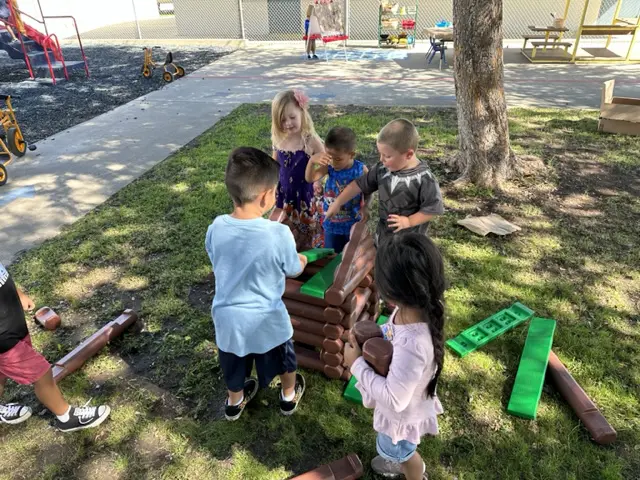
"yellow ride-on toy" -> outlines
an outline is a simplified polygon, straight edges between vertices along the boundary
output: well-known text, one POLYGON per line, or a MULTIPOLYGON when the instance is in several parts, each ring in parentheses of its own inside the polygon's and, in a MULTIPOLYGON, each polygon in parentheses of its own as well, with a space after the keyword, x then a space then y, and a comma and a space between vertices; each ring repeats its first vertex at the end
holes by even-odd
POLYGON ((6 167, 13 161, 13 156, 20 157, 25 156, 27 149, 32 150, 36 149, 35 145, 29 146, 25 140, 16 119, 14 111, 11 104, 11 96, 0 94, 0 100, 5 101, 5 108, 0 108, 0 120, 3 130, 0 134, 0 186, 6 185, 8 179, 8 175, 6 167))
MULTIPOLYGON (((176 78, 180 78, 186 75, 183 67, 174 63, 172 52, 168 52, 164 64, 162 66, 164 71, 163 74, 163 80, 168 83, 172 82, 176 78)), ((153 74, 154 69, 159 67, 153 60, 153 48, 144 47, 144 63, 141 71, 144 78, 150 78, 153 74)))

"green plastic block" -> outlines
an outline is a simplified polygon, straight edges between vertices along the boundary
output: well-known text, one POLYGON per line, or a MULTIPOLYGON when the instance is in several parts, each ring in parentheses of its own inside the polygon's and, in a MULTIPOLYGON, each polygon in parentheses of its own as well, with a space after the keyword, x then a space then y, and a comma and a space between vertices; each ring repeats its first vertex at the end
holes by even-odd
MULTIPOLYGON (((362 404, 362 398, 361 394, 354 385, 358 382, 353 375, 348 382, 348 383, 343 394, 343 397, 355 403, 362 404)), ((381 315, 376 322, 378 325, 382 325, 388 321, 389 317, 381 315)))
POLYGON ((465 330, 454 338, 445 343, 461 357, 463 357, 484 345, 509 330, 531 318, 535 312, 517 301, 510 307, 501 311, 465 330))
POLYGON ((314 262, 318 260, 326 257, 335 253, 334 249, 326 248, 317 248, 301 252, 301 255, 304 255, 307 259, 309 263, 314 262))
POLYGON ((535 317, 531 320, 527 336, 517 372, 515 381, 507 409, 510 414, 532 420, 536 418, 538 404, 541 396, 548 362, 549 353, 552 347, 553 337, 556 326, 556 320, 535 317))
POLYGON ((319 272, 312 277, 312 278, 300 287, 300 292, 304 294, 323 299, 326 291, 333 283, 334 279, 334 273, 342 259, 342 253, 336 257, 319 272))

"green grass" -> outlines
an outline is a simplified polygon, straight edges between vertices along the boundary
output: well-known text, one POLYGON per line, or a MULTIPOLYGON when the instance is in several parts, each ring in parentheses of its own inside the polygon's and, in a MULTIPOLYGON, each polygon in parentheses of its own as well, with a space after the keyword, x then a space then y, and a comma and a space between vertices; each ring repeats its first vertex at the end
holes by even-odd
MULTIPOLYGON (((502 193, 470 187, 456 190, 449 182, 454 177, 439 160, 456 150, 456 113, 450 110, 314 107, 312 113, 321 136, 334 124, 351 126, 358 134, 361 159, 376 161, 375 136, 380 127, 399 114, 415 121, 422 135, 421 153, 442 181, 447 213, 432 224, 431 234, 444 254, 450 286, 447 292, 447 338, 518 300, 535 310, 537 315, 558 320, 553 348, 619 433, 618 443, 607 448, 594 445, 570 409, 552 388, 545 385, 536 422, 514 418, 505 412, 527 331, 522 325, 461 360, 448 352, 439 391, 446 413, 440 419, 441 435, 425 439, 419 448, 432 479, 629 479, 640 473, 640 276, 638 171, 640 164, 640 138, 596 134, 597 113, 568 110, 512 110, 510 126, 515 151, 541 157, 548 169, 510 184, 502 193), (456 225, 458 218, 495 211, 522 227, 522 231, 504 238, 478 236, 456 225)), ((344 384, 307 372, 308 389, 301 408, 292 419, 279 415, 275 388, 264 392, 237 423, 220 420, 224 392, 208 307, 213 287, 203 242, 208 223, 231 208, 222 182, 226 157, 232 148, 242 145, 270 148, 268 106, 242 106, 189 146, 168 159, 55 238, 25 255, 9 269, 40 305, 49 304, 61 312, 65 326, 52 334, 32 328, 35 344, 52 362, 127 306, 137 309, 145 323, 142 333, 128 333, 60 384, 71 402, 107 402, 114 408, 111 420, 98 430, 63 436, 47 428, 48 414, 16 427, 0 426, 0 478, 157 478, 282 479, 355 451, 366 465, 376 453, 371 412, 341 399, 344 384)), ((4 399, 37 405, 28 388, 9 386, 4 399)))

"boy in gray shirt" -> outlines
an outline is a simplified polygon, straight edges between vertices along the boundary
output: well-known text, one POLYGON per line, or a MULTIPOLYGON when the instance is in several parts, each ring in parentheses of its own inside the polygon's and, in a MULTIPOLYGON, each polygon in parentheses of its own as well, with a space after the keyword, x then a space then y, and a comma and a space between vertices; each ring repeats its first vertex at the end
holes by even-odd
POLYGON ((374 191, 379 191, 379 221, 375 237, 377 246, 393 234, 402 230, 413 231, 426 234, 429 222, 434 216, 444 214, 443 201, 438 183, 427 164, 419 160, 415 154, 420 139, 416 128, 410 121, 403 119, 396 119, 387 124, 378 134, 377 145, 380 155, 380 161, 365 175, 350 183, 332 204, 325 214, 328 219, 338 212, 342 205, 358 194, 371 195, 374 191))

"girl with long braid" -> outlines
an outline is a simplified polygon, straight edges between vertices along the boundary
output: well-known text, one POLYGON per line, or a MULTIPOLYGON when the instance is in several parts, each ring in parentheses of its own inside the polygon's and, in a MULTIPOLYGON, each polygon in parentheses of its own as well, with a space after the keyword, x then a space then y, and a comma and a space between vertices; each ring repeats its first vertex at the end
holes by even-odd
POLYGON ((381 297, 398 307, 383 329, 385 337, 393 343, 393 356, 387 377, 380 376, 365 362, 354 337, 345 348, 345 359, 357 381, 356 387, 362 394, 364 407, 374 408, 374 430, 378 432, 376 444, 379 455, 372 460, 371 467, 377 473, 385 477, 405 476, 407 480, 427 479, 425 464, 416 450, 422 436, 438 434, 437 416, 444 411, 436 394, 436 385, 444 363, 444 311, 443 296, 445 284, 443 261, 438 249, 427 236, 416 233, 398 233, 379 245, 376 257, 375 277, 381 297))

